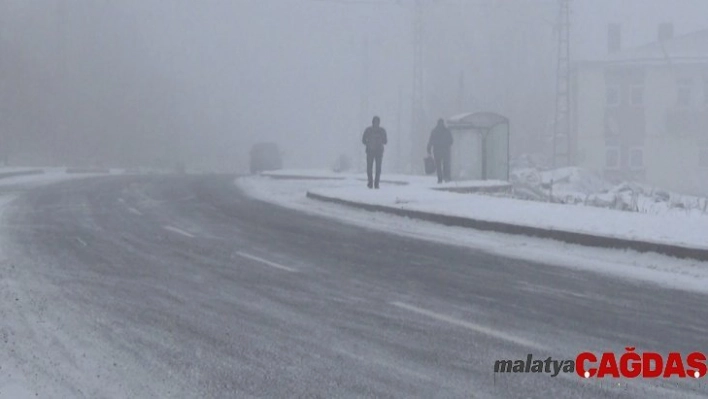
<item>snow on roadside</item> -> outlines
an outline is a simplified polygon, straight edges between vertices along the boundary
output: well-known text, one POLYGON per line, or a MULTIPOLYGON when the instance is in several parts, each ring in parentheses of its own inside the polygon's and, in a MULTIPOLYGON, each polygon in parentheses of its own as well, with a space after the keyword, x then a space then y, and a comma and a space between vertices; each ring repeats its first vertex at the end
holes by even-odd
MULTIPOLYGON (((0 178, 0 189, 5 188, 10 188, 27 189, 42 185, 68 180, 84 178, 96 176, 105 176, 105 174, 95 173, 86 173, 76 174, 66 173, 66 168, 21 168, 21 170, 43 170, 44 173, 33 174, 29 175, 21 175, 10 177, 0 178)), ((119 170, 116 170, 116 174, 123 173, 119 170)), ((6 170, 0 168, 0 173, 6 170)))
POLYGON ((244 177, 236 180, 236 184, 248 194, 254 198, 308 213, 328 217, 363 227, 382 230, 408 237, 461 246, 504 257, 537 262, 579 270, 591 271, 633 280, 647 282, 670 288, 700 292, 708 292, 708 262, 679 259, 652 253, 643 253, 627 250, 592 248, 558 242, 553 240, 480 231, 466 228, 445 226, 429 222, 415 220, 382 213, 359 210, 340 205, 322 202, 306 198, 306 191, 316 189, 359 190, 369 195, 385 192, 395 186, 383 185, 381 191, 369 190, 358 181, 314 180, 277 180, 264 177, 244 177))
POLYGON ((341 187, 317 188, 310 191, 324 196, 376 205, 381 205, 404 209, 497 222, 564 231, 577 232, 616 238, 637 240, 708 249, 708 243, 705 238, 708 230, 708 216, 655 215, 584 206, 539 202, 472 194, 463 195, 431 190, 420 187, 398 186, 375 191, 359 187, 341 187))
MULTIPOLYGON (((381 183, 398 183, 404 185, 425 188, 455 188, 478 187, 487 187, 508 186, 507 182, 498 180, 476 181, 453 181, 440 184, 436 183, 437 179, 434 175, 427 176, 396 174, 386 174, 381 177, 381 183)), ((334 179, 339 180, 366 181, 367 177, 365 173, 334 172, 325 170, 293 169, 284 169, 280 170, 263 172, 260 175, 270 177, 303 178, 334 179)))
MULTIPOLYGON (((66 397, 67 393, 61 391, 58 386, 53 387, 48 383, 41 387, 36 386, 37 374, 30 375, 24 368, 28 364, 26 360, 19 364, 13 356, 4 356, 0 361, 0 399, 18 399, 33 398, 39 395, 38 390, 50 392, 52 397, 66 397)), ((92 176, 90 175, 72 175, 65 173, 65 168, 0 168, 0 173, 27 170, 43 169, 45 173, 0 178, 0 217, 2 217, 9 203, 18 197, 15 190, 23 190, 42 185, 67 180, 92 176)), ((22 291, 17 284, 14 267, 5 258, 5 254, 0 253, 0 319, 6 322, 10 320, 22 320, 22 316, 17 316, 17 293, 22 291)), ((6 325, 0 325, 0 346, 10 347, 13 342, 22 338, 14 332, 15 325, 6 325)), ((27 353, 6 354, 21 358, 32 352, 28 350, 27 353)), ((46 377, 45 381, 51 381, 51 377, 46 377)))
POLYGON ((629 212, 663 215, 689 216, 708 217, 708 198, 682 194, 665 190, 643 183, 628 181, 612 183, 596 173, 579 167, 566 167, 553 170, 542 171, 534 168, 519 168, 512 171, 511 180, 515 188, 515 197, 537 201, 548 202, 551 194, 555 202, 621 210, 629 212))
POLYGON ((311 177, 316 177, 320 178, 324 177, 329 178, 333 177, 348 178, 356 177, 361 174, 346 172, 336 172, 320 169, 281 169, 271 171, 261 172, 262 175, 267 176, 288 176, 311 177))

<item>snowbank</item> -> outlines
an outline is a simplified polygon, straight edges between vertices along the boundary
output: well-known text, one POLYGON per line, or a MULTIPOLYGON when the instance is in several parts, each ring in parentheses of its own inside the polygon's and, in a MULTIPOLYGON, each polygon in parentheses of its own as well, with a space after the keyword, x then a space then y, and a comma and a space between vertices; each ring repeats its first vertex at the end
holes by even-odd
POLYGON ((537 202, 470 194, 465 195, 436 191, 418 187, 385 186, 382 190, 369 190, 365 187, 349 187, 314 189, 309 191, 318 195, 372 205, 380 205, 431 213, 525 226, 603 236, 622 239, 635 240, 708 249, 708 217, 671 215, 661 215, 625 212, 610 209, 573 205, 537 202))
POLYGON ((634 182, 622 182, 614 184, 591 171, 575 167, 567 167, 554 170, 543 171, 533 168, 523 168, 515 169, 511 175, 511 181, 514 187, 513 194, 509 197, 547 202, 553 202, 571 204, 581 204, 589 206, 615 209, 632 212, 658 214, 708 215, 708 199, 671 192, 645 184, 634 182))

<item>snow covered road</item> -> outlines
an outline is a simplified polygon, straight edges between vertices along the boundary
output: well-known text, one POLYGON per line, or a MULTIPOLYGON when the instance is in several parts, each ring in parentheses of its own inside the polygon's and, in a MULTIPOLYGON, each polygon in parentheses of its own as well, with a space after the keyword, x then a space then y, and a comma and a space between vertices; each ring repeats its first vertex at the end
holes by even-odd
POLYGON ((708 391, 702 379, 673 382, 632 380, 618 389, 612 381, 582 380, 575 375, 493 375, 494 360, 521 358, 532 352, 536 357, 573 358, 581 351, 623 351, 626 345, 657 352, 705 350, 708 346, 708 314, 705 294, 655 286, 586 271, 506 258, 469 248, 378 231, 271 205, 245 196, 228 176, 126 176, 85 179, 33 188, 8 205, 3 220, 0 271, 0 398, 11 397, 188 397, 424 397, 703 397, 708 391))

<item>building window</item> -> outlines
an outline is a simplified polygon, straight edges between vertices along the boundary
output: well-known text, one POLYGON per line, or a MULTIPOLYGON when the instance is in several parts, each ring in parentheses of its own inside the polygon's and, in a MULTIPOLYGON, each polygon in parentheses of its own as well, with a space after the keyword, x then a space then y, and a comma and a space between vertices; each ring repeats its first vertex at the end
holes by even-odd
POLYGON ((708 168, 708 147, 704 147, 699 149, 699 161, 698 163, 700 168, 708 168))
POLYGON ((616 147, 611 147, 606 149, 605 166, 608 169, 620 169, 620 149, 616 147))
POLYGON ((580 149, 578 149, 576 155, 576 160, 578 164, 580 164, 584 163, 587 159, 586 153, 584 150, 580 149))
POLYGON ((620 133, 619 123, 616 116, 610 113, 606 113, 605 118, 605 134, 606 140, 611 139, 609 138, 619 137, 620 133))
POLYGON ((619 86, 609 85, 606 88, 606 105, 610 107, 615 107, 620 105, 621 101, 620 89, 619 86))
POLYGON ((608 147, 618 147, 621 145, 621 141, 619 136, 609 136, 605 137, 605 145, 608 147))
POLYGON ((640 170, 644 168, 643 159, 643 148, 631 148, 629 151, 629 167, 633 170, 640 170))
POLYGON ((644 104, 644 87, 642 86, 633 86, 631 89, 630 97, 630 101, 631 105, 636 106, 643 106, 644 104))
POLYGON ((679 79, 677 82, 677 104, 680 106, 690 106, 692 102, 692 96, 691 89, 692 83, 691 79, 679 79))

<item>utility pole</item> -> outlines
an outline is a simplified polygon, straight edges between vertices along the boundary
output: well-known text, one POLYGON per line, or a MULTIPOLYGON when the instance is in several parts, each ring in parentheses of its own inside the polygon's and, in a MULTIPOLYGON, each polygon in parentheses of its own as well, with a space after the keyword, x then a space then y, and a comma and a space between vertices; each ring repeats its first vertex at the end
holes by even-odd
MULTIPOLYGON (((361 81, 360 88, 361 92, 360 105, 360 112, 359 123, 367 123, 363 126, 367 126, 370 122, 373 115, 369 115, 369 97, 370 93, 369 86, 369 72, 370 68, 369 45, 369 39, 367 35, 362 42, 362 60, 361 81)), ((363 170, 362 159, 361 157, 357 157, 357 167, 359 170, 363 170)), ((359 147, 361 138, 360 136, 356 136, 355 148, 359 147)))
MULTIPOLYGON (((401 170, 409 173, 417 171, 422 172, 422 159, 425 153, 426 137, 426 121, 424 95, 424 48, 423 2, 436 2, 440 0, 410 0, 413 4, 414 11, 413 26, 413 80, 411 102, 411 123, 409 137, 401 151, 401 170), (408 152, 410 159, 405 163, 403 154, 408 152)), ((327 0, 332 3, 351 4, 405 5, 410 1, 399 0, 388 2, 337 0, 327 0)), ((368 53, 364 58, 365 68, 368 72, 368 53)), ((365 103, 363 93, 360 111, 363 113, 365 103)), ((404 137, 401 133, 399 140, 404 137)), ((362 78, 365 82, 369 78, 362 78)))
POLYGON ((402 88, 399 84, 398 93, 397 116, 396 145, 396 172, 400 173, 404 171, 404 159, 402 149, 402 109, 402 99, 403 97, 402 88))
MULTIPOLYGON (((2 162, 4 166, 9 166, 9 139, 9 127, 7 123, 5 101, 5 93, 0 93, 0 110, 0 138, 3 142, 0 142, 0 150, 2 154, 2 162)), ((5 74, 0 75, 0 84, 4 83, 5 78, 5 74)), ((3 31, 0 31, 0 43, 2 43, 3 31)), ((4 8, 3 10, 0 10, 3 14, 1 15, 6 15, 4 8)), ((0 58, 0 65, 2 65, 2 58, 0 58)), ((0 4, 0 6, 4 6, 4 4, 0 4)), ((5 26, 4 22, 1 26, 5 26)), ((0 53, 0 57, 4 55, 0 53)), ((0 50, 2 50, 1 46, 0 50)))
POLYGON ((558 41, 557 42, 557 64, 556 83, 555 112, 552 143, 553 148, 552 157, 552 167, 554 168, 571 165, 571 122, 570 95, 570 0, 558 0, 559 4, 559 12, 557 26, 558 41))
POLYGON ((463 107, 464 109, 465 97, 465 75, 464 70, 460 72, 458 83, 457 109, 457 112, 464 112, 463 107))
POLYGON ((62 82, 66 64, 65 54, 66 44, 66 11, 65 6, 60 0, 56 4, 56 13, 55 17, 56 29, 56 48, 54 68, 54 80, 52 83, 55 89, 49 99, 52 106, 52 112, 50 120, 55 123, 51 129, 52 133, 51 142, 51 152, 52 164, 58 167, 63 159, 63 146, 62 140, 66 138, 64 134, 66 117, 64 114, 65 110, 61 96, 65 95, 64 90, 64 86, 59 82, 62 82))
POLYGON ((424 31, 422 13, 422 5, 421 0, 415 0, 415 4, 413 28, 413 43, 414 47, 413 68, 412 103, 411 140, 410 139, 411 151, 410 153, 411 157, 407 172, 411 173, 420 169, 419 165, 423 156, 425 141, 424 127, 425 123, 424 92, 423 53, 423 39, 424 31))

